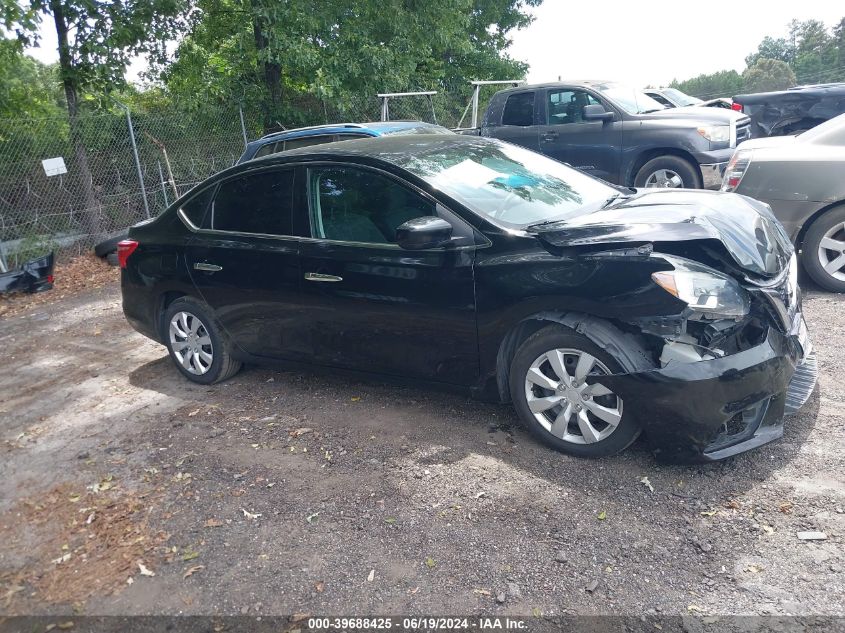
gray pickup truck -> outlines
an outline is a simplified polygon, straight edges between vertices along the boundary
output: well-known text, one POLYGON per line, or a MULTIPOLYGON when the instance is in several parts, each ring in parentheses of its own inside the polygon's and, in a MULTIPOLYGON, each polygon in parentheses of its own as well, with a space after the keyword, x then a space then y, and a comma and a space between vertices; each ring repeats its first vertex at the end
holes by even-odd
POLYGON ((668 109, 638 90, 618 83, 605 81, 571 81, 520 87, 497 92, 491 99, 480 128, 461 132, 497 138, 537 151, 615 184, 640 187, 719 188, 725 168, 737 144, 750 137, 750 120, 748 116, 727 109, 693 107, 668 109))

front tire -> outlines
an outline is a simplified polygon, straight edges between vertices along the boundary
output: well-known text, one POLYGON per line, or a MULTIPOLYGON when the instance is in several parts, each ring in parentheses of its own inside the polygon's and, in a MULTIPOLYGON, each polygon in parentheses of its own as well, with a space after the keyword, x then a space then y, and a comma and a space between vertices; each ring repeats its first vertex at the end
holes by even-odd
POLYGON ((185 297, 174 300, 167 309, 164 318, 164 339, 171 358, 181 374, 193 382, 208 385, 228 379, 239 371, 242 364, 231 357, 229 343, 224 333, 206 306, 191 298, 185 297))
POLYGON ((585 336, 563 326, 553 325, 542 329, 527 339, 519 348, 510 367, 509 385, 512 399, 518 414, 534 436, 552 448, 575 456, 595 458, 613 455, 627 448, 639 435, 641 428, 631 412, 624 409, 622 399, 608 389, 598 384, 588 385, 583 381, 586 375, 604 375, 622 372, 623 368, 617 360, 585 336))
POLYGON ((638 188, 701 188, 702 184, 697 168, 688 161, 680 157, 671 155, 663 155, 650 160, 639 169, 634 180, 634 186, 638 188))
POLYGON ((812 279, 821 287, 832 292, 845 292, 845 206, 839 206, 828 211, 814 221, 807 232, 803 242, 801 259, 805 269, 812 279))

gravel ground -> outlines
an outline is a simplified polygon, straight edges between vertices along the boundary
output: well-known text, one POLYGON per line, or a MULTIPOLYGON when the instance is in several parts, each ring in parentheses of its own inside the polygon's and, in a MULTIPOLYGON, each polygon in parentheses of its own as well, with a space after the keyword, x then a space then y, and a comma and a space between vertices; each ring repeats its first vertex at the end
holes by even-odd
POLYGON ((671 467, 658 465, 640 442, 613 459, 582 461, 552 452, 528 437, 510 407, 480 404, 462 396, 320 374, 248 368, 227 383, 206 388, 189 383, 172 368, 164 349, 132 331, 121 315, 118 287, 113 283, 0 319, 0 344, 4 358, 0 387, 0 614, 259 614, 488 613, 497 615, 618 614, 845 614, 845 486, 842 475, 845 452, 845 360, 845 297, 810 291, 804 305, 819 355, 820 387, 800 414, 788 419, 784 439, 726 462, 707 466, 671 467), (796 533, 823 530, 827 541, 801 541, 796 533))

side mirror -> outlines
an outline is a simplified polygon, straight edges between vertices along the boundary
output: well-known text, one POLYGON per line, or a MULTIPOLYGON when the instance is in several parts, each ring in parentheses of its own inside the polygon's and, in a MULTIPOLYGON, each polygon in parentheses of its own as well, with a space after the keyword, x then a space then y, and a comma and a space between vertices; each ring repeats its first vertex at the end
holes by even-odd
POLYGON ((452 225, 444 219, 432 216, 425 216, 412 219, 400 225, 396 230, 396 236, 397 242, 401 248, 409 250, 419 250, 439 247, 450 241, 452 234, 452 225))
POLYGON ((613 112, 606 111, 602 105, 598 104, 591 104, 583 107, 583 120, 588 121, 596 121, 609 122, 614 120, 615 116, 613 112))

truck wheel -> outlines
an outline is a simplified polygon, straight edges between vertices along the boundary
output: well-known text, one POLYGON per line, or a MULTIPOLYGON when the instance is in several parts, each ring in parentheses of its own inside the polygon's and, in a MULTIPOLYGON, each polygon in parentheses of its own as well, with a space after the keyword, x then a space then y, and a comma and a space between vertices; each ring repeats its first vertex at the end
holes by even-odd
POLYGON ((623 371, 622 363, 585 336, 566 327, 553 325, 542 329, 527 339, 517 351, 509 371, 510 391, 515 409, 532 434, 545 444, 559 451, 580 457, 602 457, 620 452, 632 443, 640 433, 641 427, 627 407, 623 412, 623 400, 610 390, 598 384, 588 385, 583 378, 588 375, 606 375, 623 371))
POLYGON ((839 206, 828 211, 814 221, 808 230, 802 245, 802 262, 809 276, 824 289, 835 292, 845 292, 845 206, 839 206))
POLYGON ((644 164, 636 174, 634 182, 635 188, 702 188, 701 180, 697 170, 690 162, 677 156, 665 155, 653 159, 644 164))

